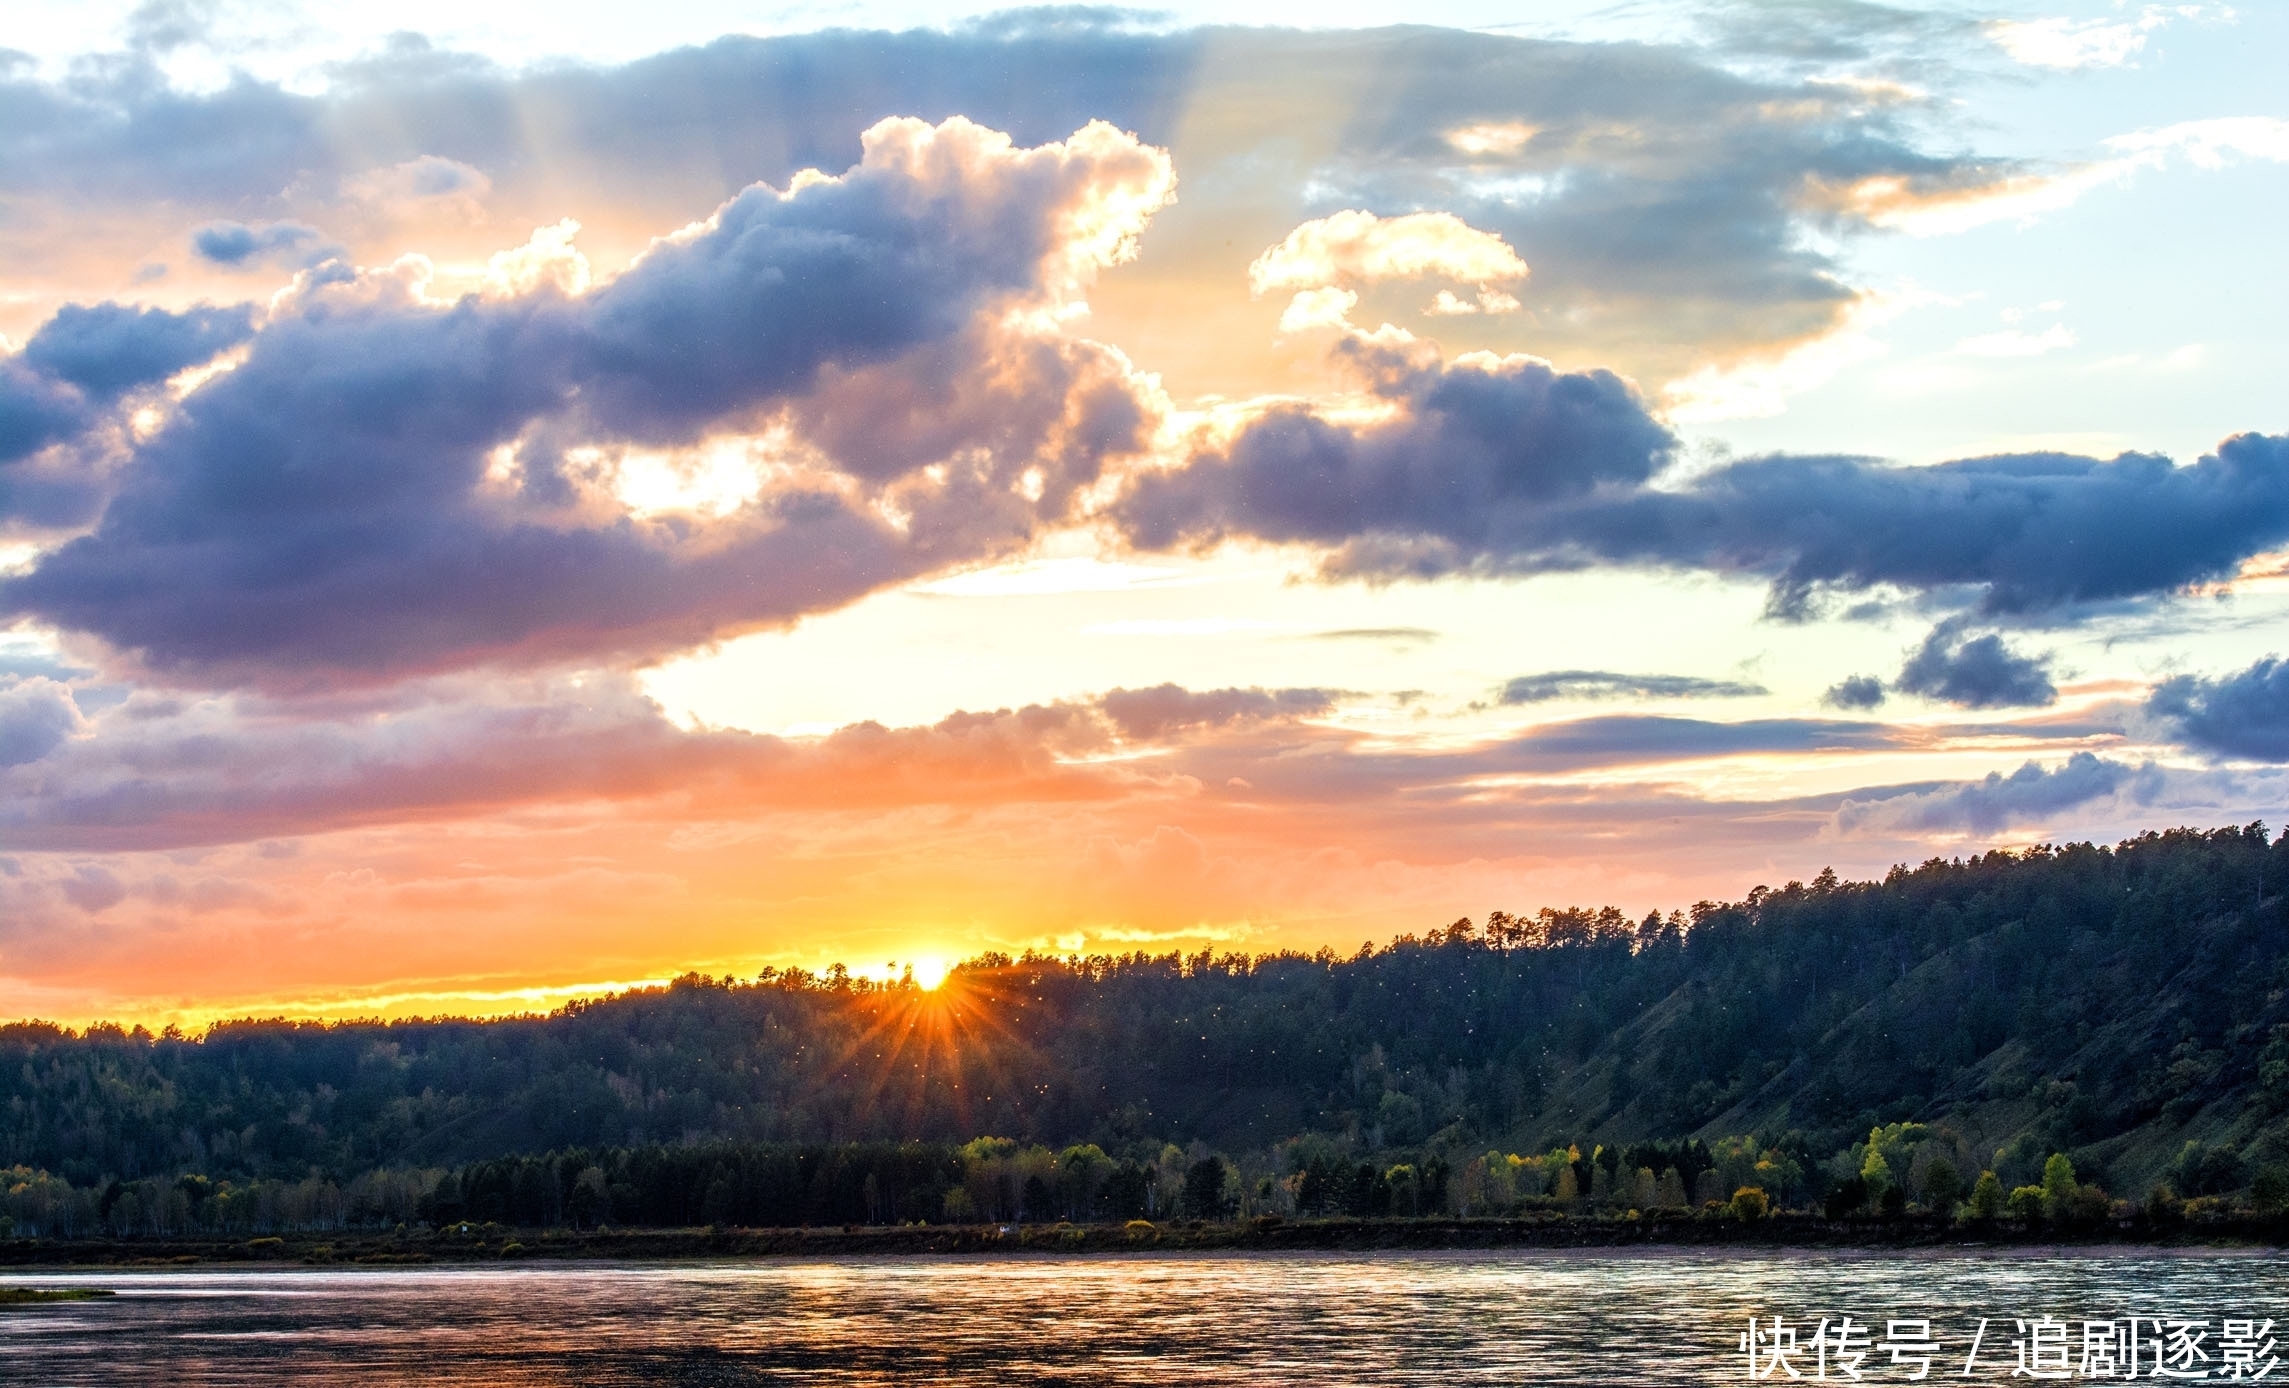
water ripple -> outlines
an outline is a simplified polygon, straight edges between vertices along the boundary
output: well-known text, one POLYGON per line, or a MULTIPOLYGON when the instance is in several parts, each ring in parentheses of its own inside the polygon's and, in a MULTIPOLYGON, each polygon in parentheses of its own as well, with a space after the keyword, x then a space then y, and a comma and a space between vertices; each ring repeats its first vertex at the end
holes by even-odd
MULTIPOLYGON (((1737 1383, 1746 1373, 1735 1343, 1749 1316, 1785 1315, 1792 1324, 1848 1312, 1878 1333, 1887 1317, 1929 1318, 1954 1359, 1931 1374, 1955 1382, 2009 1383, 2012 1317, 2289 1317, 2289 1271, 2259 1255, 2012 1251, 2007 1253, 1801 1254, 1694 1252, 923 1258, 671 1266, 584 1265, 36 1277, 38 1285, 111 1285, 117 1298, 28 1309, 0 1317, 0 1383, 496 1388, 554 1385, 958 1384, 1037 1385, 1600 1385, 1737 1383), (1996 1319, 1969 1380, 1957 1371, 1979 1317, 1996 1319)), ((1867 1382, 1907 1382, 1905 1371, 1870 1367, 1867 1382)))

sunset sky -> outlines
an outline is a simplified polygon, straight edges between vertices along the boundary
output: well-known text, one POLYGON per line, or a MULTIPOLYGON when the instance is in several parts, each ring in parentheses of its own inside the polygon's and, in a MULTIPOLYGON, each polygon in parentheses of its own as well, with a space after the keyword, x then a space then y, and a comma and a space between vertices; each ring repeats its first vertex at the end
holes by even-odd
POLYGON ((0 1016, 195 1025, 221 1015, 497 1014, 679 974, 844 963, 868 973, 989 951, 1343 950, 1488 910, 1613 903, 1635 913, 1944 854, 2289 815, 2289 273, 2289 6, 1711 3, 968 10, 886 4, 400 4, 152 3, 18 6, 0 48, 0 1016))

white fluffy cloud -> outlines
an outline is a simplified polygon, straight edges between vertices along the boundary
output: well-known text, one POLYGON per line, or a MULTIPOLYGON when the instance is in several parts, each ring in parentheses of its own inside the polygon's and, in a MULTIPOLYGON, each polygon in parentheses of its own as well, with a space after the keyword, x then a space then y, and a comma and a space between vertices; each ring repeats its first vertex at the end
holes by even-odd
POLYGON ((1434 275, 1473 284, 1513 282, 1525 279, 1530 268, 1500 236, 1474 228, 1450 213, 1414 213, 1386 219, 1364 211, 1349 210, 1303 223, 1257 258, 1249 270, 1253 293, 1434 275))
POLYGON ((2060 70, 2080 70, 2130 65, 2145 51, 2149 36, 2176 20, 2205 18, 2214 14, 2230 20, 2233 11, 2195 4, 2179 5, 2147 5, 2133 18, 2078 20, 2062 17, 1991 21, 1985 26, 1988 36, 2013 59, 2026 65, 2060 70))

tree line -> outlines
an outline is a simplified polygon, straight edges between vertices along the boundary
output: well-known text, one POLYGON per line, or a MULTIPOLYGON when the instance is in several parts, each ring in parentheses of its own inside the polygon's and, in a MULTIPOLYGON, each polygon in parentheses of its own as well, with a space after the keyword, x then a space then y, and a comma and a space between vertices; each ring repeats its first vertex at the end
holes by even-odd
POLYGON ((1836 1199, 1921 1205, 1951 1169, 1966 1194, 1990 1171, 2004 1194, 2040 1185, 2053 1154, 2110 1191, 2253 1196, 2258 1178, 2289 1161, 2289 846, 2257 825, 1940 859, 1858 883, 1831 874, 1641 918, 1610 908, 1488 913, 1351 953, 979 957, 935 990, 792 970, 733 980, 696 976, 531 1018, 348 1023, 230 1022, 201 1035, 19 1023, 0 1029, 0 1168, 32 1203, 88 1205, 90 1221, 294 1220, 325 1203, 412 1218, 407 1202, 496 1163, 551 1163, 560 1204, 592 1167, 613 1210, 657 1208, 617 1163, 644 1160, 689 1173, 678 1215, 706 1216, 709 1189, 791 1210, 789 1189, 848 1219, 930 1217, 910 1194, 928 1182, 865 1152, 963 1153, 982 1134, 1002 1134, 1014 1193, 933 1167, 978 1220, 1017 1218, 1032 1180, 1056 1198, 1067 1152, 1091 1149, 1088 1211, 1180 1208, 1192 1169, 1213 1156, 1228 1176, 1218 1200, 1308 1213, 1496 1210, 1534 1201, 1698 1206, 1748 1186, 1800 1207, 1836 1199), (1868 1172, 1869 1134, 1913 1128, 1925 1137, 1874 1142, 1883 1169, 1868 1172), (563 1153, 588 1154, 567 1184, 563 1153))
POLYGON ((2143 1200, 2119 1199, 2079 1177, 2069 1156, 2052 1153, 2037 1181, 2007 1189, 1994 1171, 1962 1172, 1960 1135, 1918 1124, 1884 1125, 1825 1165, 1812 1167, 1753 1136, 1555 1149, 1538 1155, 1488 1151, 1452 1173, 1442 1157, 1388 1164, 1349 1160, 1308 1139, 1236 1158, 1195 1147, 1111 1154, 1091 1143, 1056 1150, 988 1137, 957 1145, 923 1143, 783 1144, 714 1141, 511 1156, 441 1170, 368 1172, 342 1186, 316 1177, 239 1184, 194 1174, 83 1187, 22 1167, 0 1172, 0 1237, 235 1237, 485 1225, 525 1229, 766 1228, 906 1224, 1006 1224, 1263 1218, 1498 1218, 1547 1213, 1595 1218, 1688 1213, 1747 1219, 1790 1208, 1842 1219, 1923 1213, 1985 1221, 2005 1217, 2073 1223, 2139 1214, 2164 1219, 2199 1209, 2289 1211, 2289 1165, 2271 1164, 2252 1174, 2245 1199, 2226 1199, 2245 1183, 2228 1152, 2191 1142, 2143 1200))

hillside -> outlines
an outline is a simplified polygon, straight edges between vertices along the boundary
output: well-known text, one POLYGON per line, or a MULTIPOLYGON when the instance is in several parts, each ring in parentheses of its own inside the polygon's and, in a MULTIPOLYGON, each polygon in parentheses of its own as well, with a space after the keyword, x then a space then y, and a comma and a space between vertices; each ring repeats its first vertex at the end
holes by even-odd
POLYGON ((516 1153, 715 1141, 829 1144, 914 1139, 955 1145, 981 1135, 1147 1156, 1172 1143, 1229 1154, 1247 1169, 1299 1170, 1309 1158, 1437 1161, 1459 1173, 1480 1153, 1750 1136, 1786 1167, 1789 1195, 1810 1200, 1859 1169, 1871 1127, 1920 1122, 1919 1173, 1940 1153, 1968 1175, 1993 1167, 2007 1186, 2036 1180, 2050 1151, 2070 1152, 2084 1178, 2129 1195, 2168 1175, 2187 1194, 2238 1187, 2257 1168, 2289 1159, 2289 931, 2284 930, 2289 844, 2254 826, 1933 862, 1864 884, 1821 878, 1636 922, 1610 911, 1497 912, 1351 956, 973 960, 936 991, 793 973, 734 983, 696 978, 531 1019, 322 1025, 232 1022, 199 1039, 98 1027, 81 1036, 35 1022, 0 1028, 0 1163, 88 1187, 133 1178, 346 1181, 364 1171, 433 1169, 516 1153))

